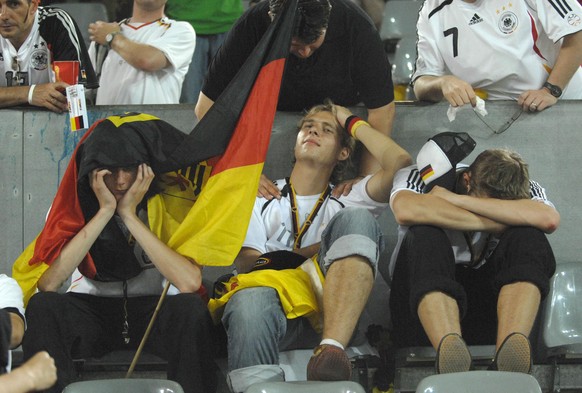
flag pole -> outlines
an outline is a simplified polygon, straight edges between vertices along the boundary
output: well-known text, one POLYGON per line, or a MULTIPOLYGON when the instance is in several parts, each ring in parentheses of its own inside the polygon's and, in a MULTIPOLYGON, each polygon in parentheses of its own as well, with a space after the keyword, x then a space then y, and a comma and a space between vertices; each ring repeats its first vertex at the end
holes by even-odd
POLYGON ((168 280, 163 290, 159 300, 153 314, 138 348, 135 354, 131 364, 125 377, 126 379, 131 377, 145 345, 157 316, 169 289, 170 281, 168 280))

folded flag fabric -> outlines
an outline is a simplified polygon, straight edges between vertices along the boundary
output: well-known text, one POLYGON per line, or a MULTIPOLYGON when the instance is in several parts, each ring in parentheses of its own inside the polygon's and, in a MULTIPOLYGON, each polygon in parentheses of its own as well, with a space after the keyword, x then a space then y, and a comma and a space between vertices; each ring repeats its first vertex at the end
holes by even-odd
POLYGON ((248 273, 237 275, 222 283, 222 296, 216 299, 209 299, 208 307, 214 322, 219 324, 225 306, 234 294, 243 289, 254 287, 270 287, 277 291, 284 313, 289 320, 300 317, 307 317, 315 331, 321 332, 322 326, 322 306, 318 297, 319 288, 322 288, 325 279, 318 265, 316 258, 306 260, 302 265, 294 269, 265 269, 255 270, 248 273))

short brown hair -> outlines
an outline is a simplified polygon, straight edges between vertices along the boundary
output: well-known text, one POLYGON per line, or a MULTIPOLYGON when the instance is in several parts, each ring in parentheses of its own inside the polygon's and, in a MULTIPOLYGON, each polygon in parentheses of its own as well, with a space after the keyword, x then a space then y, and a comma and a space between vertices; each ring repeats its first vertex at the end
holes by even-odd
POLYGON ((506 149, 490 149, 481 153, 469 167, 470 177, 469 185, 472 193, 479 195, 485 195, 492 198, 509 200, 524 199, 530 199, 530 187, 528 166, 519 154, 513 151, 506 149))
MULTIPOLYGON (((341 148, 348 148, 349 154, 348 159, 338 162, 333 171, 330 179, 331 183, 336 184, 344 180, 347 174, 353 172, 353 167, 352 156, 355 150, 356 144, 356 140, 347 133, 342 124, 337 123, 338 132, 341 148)), ((332 100, 326 99, 323 104, 317 105, 308 110, 299 122, 298 125, 298 132, 308 118, 320 112, 331 112, 335 117, 336 113, 332 100)))

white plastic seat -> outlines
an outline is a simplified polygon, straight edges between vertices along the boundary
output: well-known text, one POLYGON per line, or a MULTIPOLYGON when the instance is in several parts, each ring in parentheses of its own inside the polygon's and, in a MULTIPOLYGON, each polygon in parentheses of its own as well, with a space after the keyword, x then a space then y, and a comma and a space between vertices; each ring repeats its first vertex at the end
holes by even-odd
POLYGON ((309 381, 298 381, 294 382, 265 382, 256 384, 249 387, 244 393, 366 393, 362 386, 355 382, 351 381, 337 381, 331 382, 309 381))
POLYGON ((383 17, 380 29, 380 36, 383 41, 399 39, 407 35, 416 35, 416 26, 419 10, 423 2, 422 1, 408 0, 391 0, 386 2, 383 13, 383 17))
POLYGON ((106 7, 103 3, 91 2, 92 3, 84 2, 70 2, 66 3, 54 3, 49 6, 60 8, 66 11, 76 22, 81 32, 86 45, 89 46, 90 42, 88 30, 89 24, 99 20, 107 22, 109 21, 106 7))
POLYGON ((468 372, 434 375, 424 378, 417 387, 416 393, 483 393, 500 392, 523 393, 542 393, 541 389, 535 378, 528 374, 508 372, 492 371, 470 371, 468 372))
POLYGON ((582 262, 571 262, 569 263, 559 263, 556 268, 556 272, 550 281, 550 291, 546 299, 544 308, 542 332, 547 357, 553 365, 552 379, 553 391, 558 393, 561 389, 561 373, 559 364, 563 362, 580 361, 582 357, 582 262))
POLYGON ((544 310, 543 337, 544 343, 547 348, 547 355, 551 357, 557 356, 572 357, 582 357, 582 263, 577 262, 559 263, 556 268, 556 272, 550 282, 550 291, 546 301, 544 310))
POLYGON ((163 379, 102 379, 100 380, 86 381, 76 382, 69 385, 63 390, 63 393, 109 393, 113 392, 134 393, 184 393, 183 389, 177 382, 163 379))

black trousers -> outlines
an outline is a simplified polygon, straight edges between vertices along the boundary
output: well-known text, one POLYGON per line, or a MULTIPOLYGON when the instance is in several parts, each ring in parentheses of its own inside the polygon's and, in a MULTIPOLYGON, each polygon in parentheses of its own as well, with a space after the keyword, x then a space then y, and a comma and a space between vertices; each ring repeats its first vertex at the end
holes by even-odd
POLYGON ((495 345, 497 325, 497 298, 501 287, 512 283, 524 281, 532 283, 538 287, 543 298, 547 295, 549 288, 549 281, 555 270, 555 258, 545 234, 539 230, 531 227, 511 227, 503 234, 495 250, 482 267, 475 269, 456 264, 449 239, 442 229, 432 226, 421 225, 410 227, 401 246, 393 275, 390 302, 393 325, 392 340, 397 347, 420 346, 430 346, 430 342, 423 329, 417 314, 418 304, 427 293, 435 291, 443 292, 456 300, 460 311, 463 336, 469 345, 495 345))
MULTIPOLYGON (((159 296, 130 297, 127 306, 130 343, 125 344, 122 334, 124 319, 124 299, 119 297, 112 298, 73 293, 61 294, 49 292, 39 292, 32 297, 26 310, 27 328, 23 342, 24 360, 45 349, 55 360, 58 379, 56 385, 48 392, 59 392, 75 378, 73 358, 98 357, 117 349, 134 349, 138 347, 156 306, 159 296)), ((186 392, 215 392, 217 383, 216 366, 212 357, 215 350, 212 335, 212 324, 205 302, 196 294, 179 294, 166 297, 145 347, 147 351, 168 361, 168 379, 178 382, 186 392)))
POLYGON ((8 356, 10 349, 10 344, 12 332, 12 327, 11 322, 10 315, 5 309, 0 309, 0 375, 5 373, 8 363, 8 356))

